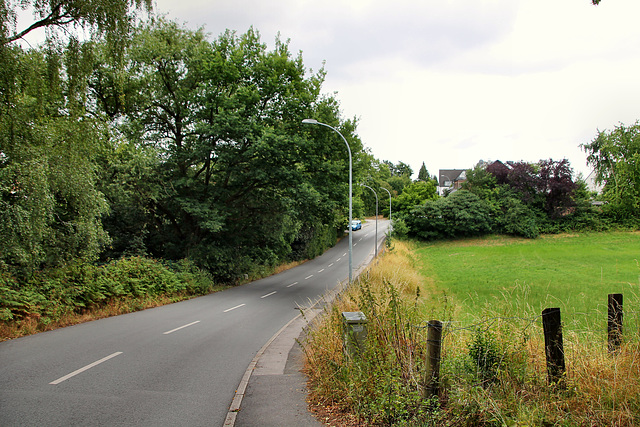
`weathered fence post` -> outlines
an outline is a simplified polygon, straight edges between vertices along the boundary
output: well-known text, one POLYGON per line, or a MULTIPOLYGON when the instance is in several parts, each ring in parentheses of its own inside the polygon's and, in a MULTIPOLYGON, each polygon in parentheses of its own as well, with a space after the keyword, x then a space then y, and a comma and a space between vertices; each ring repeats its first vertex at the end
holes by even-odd
POLYGON ((560 308, 548 308, 543 310, 542 315, 545 343, 545 351, 547 364, 548 380, 551 385, 555 385, 560 388, 565 388, 564 376, 565 374, 565 364, 563 343, 560 308))
POLYGON ((622 340, 623 314, 623 294, 608 294, 608 324, 607 328, 608 334, 608 349, 610 353, 615 353, 620 347, 622 340))
POLYGON ((428 321, 427 332, 427 346, 426 365, 424 382, 425 386, 423 394, 423 398, 430 398, 438 395, 439 389, 439 378, 440 364, 441 348, 442 326, 442 322, 435 320, 428 321))

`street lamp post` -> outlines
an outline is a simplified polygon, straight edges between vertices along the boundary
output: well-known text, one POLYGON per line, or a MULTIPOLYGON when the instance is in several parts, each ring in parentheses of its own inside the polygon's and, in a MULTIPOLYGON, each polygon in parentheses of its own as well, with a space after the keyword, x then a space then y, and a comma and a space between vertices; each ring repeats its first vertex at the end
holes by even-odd
POLYGON ((349 156, 349 220, 348 224, 349 230, 349 247, 348 251, 349 255, 349 285, 352 281, 352 232, 353 234, 352 225, 352 157, 350 147, 346 139, 338 130, 331 126, 327 124, 319 122, 314 119, 306 119, 302 120, 302 124, 311 124, 324 126, 329 128, 336 132, 342 138, 346 145, 349 156))
POLYGON ((375 235, 375 240, 374 244, 375 248, 375 256, 377 259, 378 251, 378 222, 378 198, 377 194, 374 189, 364 184, 360 185, 370 189, 374 194, 376 198, 376 217, 375 222, 376 226, 375 235))

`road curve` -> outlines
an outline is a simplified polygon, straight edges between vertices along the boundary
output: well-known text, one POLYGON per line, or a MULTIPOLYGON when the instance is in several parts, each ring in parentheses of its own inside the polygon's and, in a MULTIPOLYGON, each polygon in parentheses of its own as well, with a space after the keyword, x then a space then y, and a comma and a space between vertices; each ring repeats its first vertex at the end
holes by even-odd
MULTIPOLYGON (((253 357, 272 336, 299 313, 298 307, 307 306, 348 278, 348 239, 344 239, 320 257, 280 274, 217 293, 166 306, 95 321, 0 343, 0 426, 143 426, 222 426, 236 388, 253 357)), ((353 234, 353 271, 368 260, 374 248, 376 222, 370 221, 353 234)), ((381 219, 378 223, 378 241, 382 240, 390 222, 381 219)))

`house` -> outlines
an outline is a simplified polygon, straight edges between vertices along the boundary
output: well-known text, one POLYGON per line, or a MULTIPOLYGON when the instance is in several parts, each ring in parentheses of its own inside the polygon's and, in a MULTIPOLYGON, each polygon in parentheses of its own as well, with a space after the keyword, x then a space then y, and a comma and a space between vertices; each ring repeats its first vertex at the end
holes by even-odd
POLYGON ((440 169, 439 172, 439 181, 438 179, 439 192, 447 190, 451 192, 455 191, 461 188, 462 183, 466 181, 466 170, 448 169, 440 169))
POLYGON ((585 182, 589 191, 594 192, 598 194, 601 194, 604 187, 604 184, 596 182, 596 172, 595 170, 590 172, 590 174, 586 177, 585 182))

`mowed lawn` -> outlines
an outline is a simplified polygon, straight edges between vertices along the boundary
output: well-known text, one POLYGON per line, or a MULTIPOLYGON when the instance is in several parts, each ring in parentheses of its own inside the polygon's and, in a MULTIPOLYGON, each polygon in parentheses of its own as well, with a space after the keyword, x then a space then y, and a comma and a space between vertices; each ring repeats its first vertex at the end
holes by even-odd
POLYGON ((426 293, 445 295, 457 309, 452 314, 461 321, 477 320, 488 315, 536 316, 546 307, 561 307, 564 322, 567 328, 585 329, 606 327, 607 297, 608 293, 622 293, 624 297, 625 323, 637 330, 640 310, 640 232, 611 232, 607 233, 572 234, 543 236, 533 240, 498 236, 418 245, 416 252, 420 269, 425 279, 426 293))

